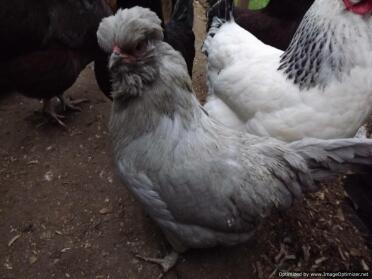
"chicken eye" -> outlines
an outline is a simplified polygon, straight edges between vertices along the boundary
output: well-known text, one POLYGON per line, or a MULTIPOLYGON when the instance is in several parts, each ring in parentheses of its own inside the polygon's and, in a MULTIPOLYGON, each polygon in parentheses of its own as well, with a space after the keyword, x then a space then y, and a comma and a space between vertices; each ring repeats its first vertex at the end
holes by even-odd
POLYGON ((135 50, 137 52, 142 52, 146 49, 147 45, 147 41, 143 41, 141 42, 140 42, 136 45, 135 50))

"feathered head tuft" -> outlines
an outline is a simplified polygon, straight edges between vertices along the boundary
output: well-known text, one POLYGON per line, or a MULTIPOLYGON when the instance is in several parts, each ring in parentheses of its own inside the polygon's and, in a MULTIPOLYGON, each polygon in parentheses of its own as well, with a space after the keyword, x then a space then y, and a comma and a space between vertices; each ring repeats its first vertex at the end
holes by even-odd
POLYGON ((116 14, 112 16, 103 19, 100 24, 97 33, 98 42, 101 48, 106 52, 111 53, 114 47, 117 46, 129 52, 135 49, 138 45, 140 43, 144 41, 157 40, 163 40, 163 31, 161 25, 161 21, 157 15, 149 9, 137 6, 130 9, 118 10, 116 14))

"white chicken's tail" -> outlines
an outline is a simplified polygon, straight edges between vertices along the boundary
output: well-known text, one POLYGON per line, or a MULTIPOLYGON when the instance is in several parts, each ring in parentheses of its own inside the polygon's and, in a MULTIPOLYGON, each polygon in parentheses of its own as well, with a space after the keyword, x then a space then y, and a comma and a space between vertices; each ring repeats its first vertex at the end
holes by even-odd
POLYGON ((305 159, 311 172, 311 175, 314 180, 319 182, 327 180, 339 175, 343 175, 356 172, 367 172, 372 170, 372 139, 345 139, 323 140, 308 138, 288 144, 292 148, 305 159))

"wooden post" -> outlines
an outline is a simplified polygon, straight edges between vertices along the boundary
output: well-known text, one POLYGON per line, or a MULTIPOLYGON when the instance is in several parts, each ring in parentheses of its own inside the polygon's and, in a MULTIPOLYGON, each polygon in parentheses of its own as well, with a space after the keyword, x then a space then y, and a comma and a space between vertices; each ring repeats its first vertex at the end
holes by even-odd
POLYGON ((234 2, 238 3, 236 5, 239 7, 244 8, 248 8, 249 0, 237 0, 234 2))
POLYGON ((173 0, 161 0, 162 4, 163 19, 166 24, 170 19, 171 19, 173 6, 172 1, 173 0))

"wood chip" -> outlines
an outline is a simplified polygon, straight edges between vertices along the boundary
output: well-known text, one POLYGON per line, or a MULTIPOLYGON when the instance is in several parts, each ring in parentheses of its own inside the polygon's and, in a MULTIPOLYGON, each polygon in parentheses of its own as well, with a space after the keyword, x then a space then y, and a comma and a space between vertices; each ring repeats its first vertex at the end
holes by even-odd
POLYGON ((107 214, 112 213, 112 208, 103 208, 98 212, 103 215, 107 214))
POLYGON ((344 222, 345 220, 345 218, 343 212, 341 208, 339 208, 338 207, 336 216, 340 221, 344 222))
POLYGON ((44 240, 48 240, 52 238, 52 232, 50 231, 45 231, 40 234, 40 239, 44 240))
POLYGON ((303 245, 302 248, 304 256, 304 261, 307 263, 309 261, 310 257, 310 251, 311 247, 307 245, 303 245))
POLYGON ((61 251, 61 253, 64 253, 72 249, 73 248, 66 247, 68 248, 63 248, 61 251))
POLYGON ((271 278, 277 274, 277 273, 282 267, 286 261, 291 260, 296 260, 296 256, 294 255, 285 255, 285 257, 281 259, 279 263, 272 273, 270 274, 269 278, 271 278))
POLYGON ((363 258, 361 261, 361 264, 364 271, 369 271, 370 269, 368 265, 367 264, 363 258))
POLYGON ((287 255, 287 252, 284 244, 282 242, 280 245, 280 249, 279 253, 275 256, 275 263, 278 263, 282 257, 287 255))
POLYGON ((15 236, 8 242, 8 246, 11 247, 21 236, 21 234, 15 236))
POLYGON ((347 261, 348 259, 341 248, 339 247, 338 246, 338 251, 343 261, 347 261))
POLYGON ((351 247, 350 251, 349 251, 351 256, 356 257, 360 257, 361 255, 360 251, 358 249, 352 248, 351 247))
POLYGON ((319 258, 315 260, 315 264, 318 265, 326 261, 327 260, 329 259, 326 257, 322 257, 320 258, 319 258))

